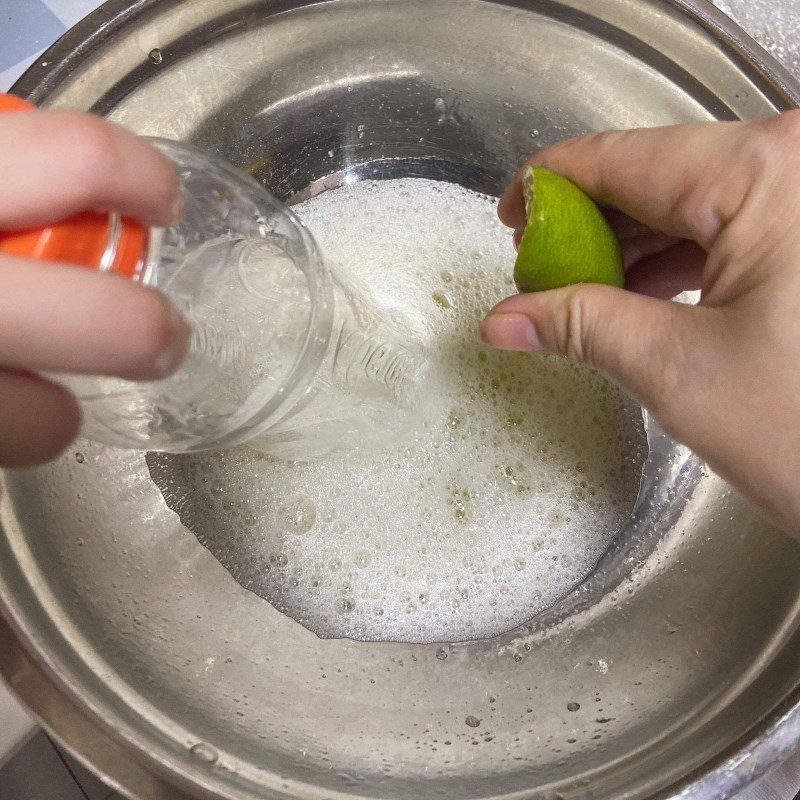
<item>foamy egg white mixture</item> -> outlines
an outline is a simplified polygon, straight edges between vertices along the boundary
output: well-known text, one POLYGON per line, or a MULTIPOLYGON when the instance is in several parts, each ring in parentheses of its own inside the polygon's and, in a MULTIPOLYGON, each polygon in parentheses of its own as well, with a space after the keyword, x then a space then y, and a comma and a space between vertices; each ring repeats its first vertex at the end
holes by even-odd
POLYGON ((404 314, 421 331, 433 358, 423 423, 398 447, 306 463, 276 461, 243 448, 215 455, 160 456, 192 486, 192 497, 181 504, 181 519, 241 583, 321 636, 376 640, 455 641, 495 635, 525 621, 569 591, 590 570, 633 508, 647 447, 640 409, 605 379, 564 359, 495 351, 477 342, 476 327, 491 305, 515 291, 511 278, 514 255, 509 231, 497 221, 494 200, 458 186, 421 179, 360 182, 325 193, 294 208, 315 235, 325 256, 369 285, 378 304, 404 314))

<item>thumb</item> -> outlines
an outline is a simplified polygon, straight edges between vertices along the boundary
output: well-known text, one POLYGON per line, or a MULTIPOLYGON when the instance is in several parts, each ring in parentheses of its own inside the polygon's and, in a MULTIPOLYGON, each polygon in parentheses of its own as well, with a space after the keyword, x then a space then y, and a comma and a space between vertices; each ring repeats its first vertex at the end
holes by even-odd
POLYGON ((598 284, 581 284, 545 292, 521 294, 505 299, 490 311, 480 328, 480 336, 488 344, 497 348, 559 354, 596 368, 623 386, 631 395, 657 415, 663 410, 668 418, 675 414, 680 386, 705 358, 697 358, 713 339, 706 330, 706 309, 657 299, 598 284))

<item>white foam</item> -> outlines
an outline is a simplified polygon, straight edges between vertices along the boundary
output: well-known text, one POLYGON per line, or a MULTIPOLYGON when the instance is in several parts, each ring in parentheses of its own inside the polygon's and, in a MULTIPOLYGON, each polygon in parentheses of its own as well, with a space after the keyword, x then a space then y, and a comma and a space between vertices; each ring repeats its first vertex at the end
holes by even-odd
POLYGON ((369 285, 377 301, 414 319, 424 331, 434 359, 425 423, 400 448, 302 464, 277 461, 242 448, 224 454, 184 457, 185 478, 196 487, 189 503, 185 521, 240 582, 321 635, 404 641, 453 641, 494 635, 523 622, 570 590, 591 569, 633 507, 647 447, 639 409, 613 386, 589 370, 556 358, 492 351, 476 341, 476 326, 488 308, 513 290, 510 234, 496 219, 493 200, 457 186, 418 179, 358 183, 320 195, 294 209, 315 233, 323 252, 369 285))

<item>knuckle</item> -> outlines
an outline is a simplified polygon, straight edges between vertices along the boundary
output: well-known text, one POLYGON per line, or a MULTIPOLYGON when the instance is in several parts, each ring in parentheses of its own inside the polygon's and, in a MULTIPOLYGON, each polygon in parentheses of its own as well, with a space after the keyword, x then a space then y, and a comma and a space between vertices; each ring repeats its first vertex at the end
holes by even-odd
MULTIPOLYGON (((769 125, 766 129, 767 135, 750 136, 744 142, 737 159, 739 163, 746 165, 746 175, 749 179, 748 183, 751 185, 769 175, 776 165, 775 152, 775 136, 769 125)), ((728 172, 735 171, 736 167, 732 164, 728 172)))
POLYGON ((794 172, 792 167, 800 164, 800 110, 791 110, 756 123, 758 135, 747 136, 741 157, 751 169, 751 174, 758 179, 772 178, 777 179, 794 172))
POLYGON ((668 212, 670 218, 687 219, 691 235, 704 247, 709 248, 717 238, 721 232, 736 214, 746 193, 746 186, 735 187, 735 181, 725 179, 717 181, 713 176, 700 175, 692 176, 674 196, 668 212))
POLYGON ((744 133, 739 140, 721 178, 714 183, 714 208, 720 221, 719 232, 727 227, 728 248, 733 246, 740 255, 758 243, 760 238, 751 224, 727 226, 744 212, 749 211, 748 220, 757 215, 762 222, 762 231, 773 231, 784 224, 780 210, 794 206, 798 197, 795 185, 795 176, 800 168, 800 109, 773 116, 741 129, 744 133), (776 214, 774 197, 782 197, 776 214))
POLYGON ((566 171, 574 176, 579 174, 582 188, 594 196, 603 194, 613 177, 609 172, 609 164, 612 160, 606 157, 620 142, 626 136, 626 132, 614 131, 606 131, 586 134, 556 143, 543 150, 535 159, 557 172, 566 171))
POLYGON ((680 397, 682 381, 687 374, 684 367, 685 359, 681 356, 680 347, 673 343, 668 353, 663 350, 655 350, 650 353, 652 359, 648 372, 648 390, 647 407, 660 419, 670 419, 674 410, 680 408, 680 397))
POLYGON ((593 310, 598 294, 602 293, 602 287, 586 284, 569 289, 563 304, 562 314, 559 315, 556 333, 559 351, 574 361, 594 365, 595 314, 593 310))
POLYGON ((765 125, 779 142, 784 142, 790 147, 792 152, 800 145, 800 109, 794 109, 774 116, 765 121, 765 125))
POLYGON ((730 129, 723 157, 710 159, 705 169, 693 171, 686 176, 681 190, 675 194, 670 214, 680 216, 688 221, 694 236, 704 248, 710 249, 722 233, 729 229, 731 223, 739 217, 741 211, 759 197, 758 187, 770 185, 779 175, 776 166, 773 140, 762 128, 742 126, 730 129))
MULTIPOLYGON (((797 173, 800 169, 800 109, 786 112, 772 118, 769 125, 772 135, 764 138, 763 151, 760 156, 764 165, 763 172, 768 172, 769 177, 790 193, 796 192, 795 185, 797 173)), ((775 191, 782 191, 776 186, 775 191)))
POLYGON ((646 388, 645 404, 662 424, 674 425, 673 416, 682 412, 685 386, 696 374, 699 381, 703 379, 698 373, 702 343, 694 340, 690 318, 697 317, 698 308, 667 307, 670 312, 661 320, 660 329, 652 331, 645 354, 649 362, 643 370, 644 378, 643 384, 646 388))

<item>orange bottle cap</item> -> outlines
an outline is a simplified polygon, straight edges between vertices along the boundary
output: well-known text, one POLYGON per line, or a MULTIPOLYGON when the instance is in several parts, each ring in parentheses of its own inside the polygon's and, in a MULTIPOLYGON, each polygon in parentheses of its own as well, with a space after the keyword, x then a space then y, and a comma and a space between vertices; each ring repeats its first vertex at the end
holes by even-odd
POLYGON ((36 109, 36 106, 23 99, 16 95, 0 93, 0 113, 6 112, 32 110, 36 109))
MULTIPOLYGON (((139 273, 148 241, 148 229, 136 220, 87 211, 49 226, 19 231, 0 231, 0 254, 5 254, 71 264, 104 271, 112 271, 129 278, 139 273)), ((35 110, 35 106, 14 95, 0 93, 0 113, 35 110)))

